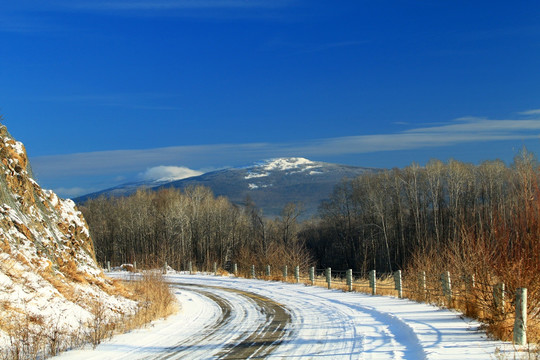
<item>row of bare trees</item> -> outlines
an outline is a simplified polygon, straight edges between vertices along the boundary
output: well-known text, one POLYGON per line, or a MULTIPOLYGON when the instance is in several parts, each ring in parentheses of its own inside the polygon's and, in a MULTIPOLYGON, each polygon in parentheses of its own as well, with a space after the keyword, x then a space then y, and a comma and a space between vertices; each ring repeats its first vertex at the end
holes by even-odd
POLYGON ((103 197, 87 201, 81 208, 88 223, 95 246, 97 259, 101 262, 110 261, 114 264, 137 262, 140 267, 161 266, 166 263, 177 269, 186 269, 190 261, 200 269, 211 269, 216 261, 221 267, 233 261, 246 268, 252 264, 262 265, 301 262, 307 266, 310 260, 304 247, 300 245, 297 235, 299 230, 297 219, 300 210, 291 203, 284 208, 282 216, 273 220, 265 219, 259 209, 247 199, 246 206, 236 206, 224 197, 215 197, 209 189, 204 187, 191 187, 182 191, 175 189, 164 189, 156 192, 140 190, 128 197, 109 198, 103 197))
POLYGON ((385 273, 405 267, 412 254, 425 253, 462 240, 464 231, 468 233, 481 233, 491 239, 500 222, 508 223, 533 195, 532 186, 538 174, 536 160, 530 153, 523 151, 510 167, 499 161, 486 161, 478 166, 453 160, 444 163, 435 159, 423 167, 413 164, 402 169, 393 169, 364 175, 354 179, 344 181, 336 187, 329 200, 320 206, 320 220, 305 228, 300 235, 321 265, 337 268, 350 268, 364 272, 374 269, 385 273))
POLYGON ((118 263, 137 261, 142 266, 167 263, 176 268, 186 268, 189 261, 208 269, 215 262, 223 266, 229 262, 236 262, 243 266, 271 264, 277 266, 281 264, 308 266, 310 259, 309 253, 319 266, 367 272, 373 269, 383 273, 405 268, 413 254, 426 254, 463 241, 463 234, 481 234, 488 239, 493 238, 501 223, 509 224, 535 195, 533 189, 538 174, 536 158, 524 150, 509 167, 501 161, 489 161, 476 165, 452 160, 445 162, 434 160, 422 167, 414 164, 404 168, 381 171, 342 181, 327 201, 321 204, 318 218, 298 224, 299 207, 293 204, 286 205, 280 217, 272 220, 266 218, 248 198, 243 206, 234 205, 224 197, 215 197, 209 189, 202 187, 192 187, 184 190, 166 189, 157 192, 139 191, 128 197, 110 199, 103 197, 87 201, 82 208, 90 227, 99 261, 118 263))

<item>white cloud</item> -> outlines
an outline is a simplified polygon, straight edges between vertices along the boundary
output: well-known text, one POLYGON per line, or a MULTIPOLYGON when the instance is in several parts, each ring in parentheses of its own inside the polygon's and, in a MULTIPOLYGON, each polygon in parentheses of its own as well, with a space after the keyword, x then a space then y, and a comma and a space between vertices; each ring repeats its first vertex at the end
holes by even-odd
POLYGON ((415 128, 395 133, 370 135, 362 135, 283 143, 218 144, 193 146, 183 146, 137 150, 122 150, 37 157, 32 159, 33 168, 40 178, 64 178, 70 176, 119 175, 130 172, 140 173, 146 169, 150 177, 161 177, 188 174, 189 169, 170 165, 181 163, 188 167, 206 168, 215 168, 230 164, 239 165, 268 158, 298 156, 309 158, 313 157, 371 153, 383 151, 394 151, 451 146, 469 143, 481 143, 513 140, 519 142, 532 139, 540 139, 540 119, 518 120, 494 120, 470 117, 455 120, 448 123, 415 128))
POLYGON ((57 187, 59 188, 54 188, 53 191, 57 194, 62 197, 69 198, 73 198, 95 191, 95 189, 88 189, 80 187, 68 187, 70 188, 62 187, 57 187))
POLYGON ((173 181, 195 176, 201 175, 202 172, 195 170, 190 169, 186 167, 172 166, 158 166, 147 169, 145 172, 138 176, 144 180, 150 181, 152 180, 167 181, 173 181))

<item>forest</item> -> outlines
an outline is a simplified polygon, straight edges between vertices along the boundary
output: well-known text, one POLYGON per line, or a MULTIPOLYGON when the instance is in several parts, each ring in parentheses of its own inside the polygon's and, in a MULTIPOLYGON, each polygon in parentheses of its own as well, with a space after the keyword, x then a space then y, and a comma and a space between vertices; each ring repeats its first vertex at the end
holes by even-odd
POLYGON ((210 269, 215 261, 222 268, 233 262, 244 268, 254 265, 299 265, 304 268, 314 265, 320 268, 351 269, 364 274, 373 268, 382 274, 405 268, 416 258, 463 243, 468 237, 483 238, 493 242, 497 236, 497 230, 511 225, 532 202, 538 202, 537 193, 538 165, 535 155, 523 150, 510 166, 498 160, 488 161, 475 165, 454 160, 446 162, 433 160, 424 166, 413 164, 404 168, 385 170, 342 181, 320 206, 318 216, 300 223, 301 204, 287 204, 278 218, 267 219, 249 198, 240 206, 223 197, 215 197, 209 188, 193 187, 185 190, 165 189, 155 192, 141 190, 128 197, 108 198, 102 197, 88 201, 80 207, 89 225, 99 261, 116 264, 137 262, 141 267, 160 266, 165 263, 177 269, 185 269, 190 261, 200 269, 210 269))

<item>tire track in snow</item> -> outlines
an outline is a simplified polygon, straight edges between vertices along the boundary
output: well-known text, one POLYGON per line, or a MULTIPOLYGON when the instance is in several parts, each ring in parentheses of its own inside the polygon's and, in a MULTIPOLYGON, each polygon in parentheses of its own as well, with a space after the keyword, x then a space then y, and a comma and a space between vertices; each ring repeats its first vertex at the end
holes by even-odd
MULTIPOLYGON (((286 302, 292 314, 293 320, 291 327, 296 330, 292 336, 271 354, 268 358, 291 358, 302 357, 315 358, 330 357, 334 359, 398 359, 409 360, 426 359, 427 355, 413 328, 399 318, 388 313, 379 311, 368 305, 347 301, 342 301, 342 297, 349 297, 345 293, 318 288, 306 288, 301 286, 271 282, 266 282, 264 287, 253 288, 249 290, 271 298, 276 293, 280 294, 280 298, 290 292, 290 297, 286 302)), ((230 280, 231 287, 236 289, 235 280, 230 280)), ((212 283, 213 278, 207 278, 208 283, 212 283)))
POLYGON ((282 342, 291 321, 291 317, 288 310, 280 304, 263 296, 235 289, 186 284, 172 286, 174 287, 197 293, 208 298, 221 308, 221 314, 216 322, 202 329, 189 338, 183 340, 173 347, 167 348, 165 354, 152 358, 163 360, 168 359, 205 358, 234 359, 241 359, 265 357, 269 354, 282 342))
POLYGON ((166 320, 158 321, 152 327, 117 336, 101 344, 93 352, 90 348, 66 353, 65 359, 74 360, 84 359, 101 360, 105 359, 126 360, 155 359, 233 359, 256 358, 279 359, 353 359, 370 360, 396 359, 407 360, 425 359, 452 360, 457 358, 478 360, 492 359, 495 352, 504 343, 486 340, 486 333, 476 330, 480 323, 463 319, 450 311, 401 299, 344 292, 300 285, 230 277, 172 274, 167 277, 183 309, 166 320), (266 307, 266 303, 275 304, 266 307))

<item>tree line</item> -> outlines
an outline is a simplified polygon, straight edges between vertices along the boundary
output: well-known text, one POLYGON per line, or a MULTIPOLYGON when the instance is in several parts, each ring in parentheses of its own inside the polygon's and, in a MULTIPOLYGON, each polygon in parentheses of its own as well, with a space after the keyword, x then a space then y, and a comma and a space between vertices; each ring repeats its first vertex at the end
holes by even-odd
POLYGON ((405 268, 412 257, 438 250, 463 241, 464 234, 480 234, 489 239, 494 239, 496 230, 502 224, 510 224, 518 213, 534 198, 534 185, 538 176, 537 163, 534 155, 524 150, 509 167, 501 161, 488 161, 475 165, 454 160, 446 162, 433 160, 423 167, 413 164, 402 169, 394 169, 363 175, 354 179, 344 180, 337 186, 328 200, 321 204, 319 213, 320 219, 304 229, 299 235, 320 265, 343 269, 351 268, 365 273, 373 268, 383 273, 405 268))
POLYGON ((525 150, 509 166, 498 160, 488 161, 475 165, 454 160, 446 161, 432 160, 424 166, 413 164, 401 169, 394 169, 365 174, 353 179, 346 179, 336 186, 329 199, 321 204, 317 217, 299 224, 301 205, 287 204, 278 218, 268 220, 248 197, 243 205, 233 204, 224 197, 215 197, 209 188, 193 187, 181 190, 171 188, 157 191, 140 190, 128 197, 107 198, 103 197, 89 200, 80 207, 89 225, 99 262, 110 261, 114 264, 136 262, 141 266, 159 266, 166 262, 175 268, 186 269, 190 261, 200 268, 211 269, 215 261, 221 268, 233 262, 246 269, 253 264, 261 266, 268 264, 278 267, 284 265, 316 266, 320 268, 350 269, 365 273, 373 269, 383 273, 405 268, 413 257, 463 242, 465 234, 479 234, 488 239, 493 239, 501 223, 509 224, 535 195, 534 188, 538 174, 536 158, 525 150))
POLYGON ((141 267, 150 267, 161 266, 166 263, 176 269, 187 269, 189 261, 197 269, 212 269, 214 261, 222 268, 234 262, 238 263, 246 271, 251 264, 264 265, 268 263, 277 264, 298 264, 307 267, 310 262, 310 258, 304 246, 299 243, 298 235, 299 227, 297 219, 300 212, 296 205, 290 204, 284 208, 281 216, 275 219, 266 219, 248 197, 244 206, 237 206, 224 197, 215 197, 210 189, 199 186, 188 188, 182 191, 174 188, 162 189, 158 191, 140 190, 130 196, 108 198, 104 196, 89 200, 82 205, 81 209, 88 223, 95 247, 97 260, 103 263, 108 261, 116 265, 136 262, 141 267))

